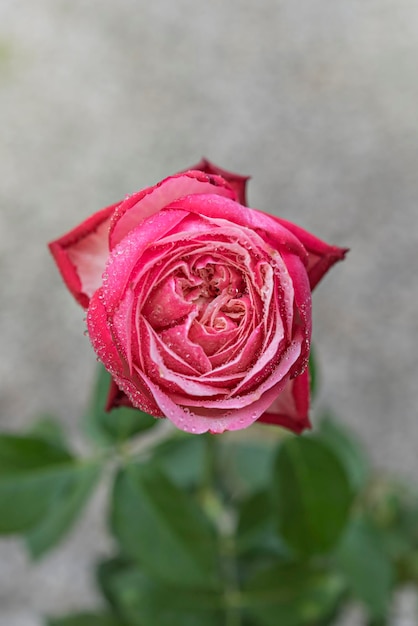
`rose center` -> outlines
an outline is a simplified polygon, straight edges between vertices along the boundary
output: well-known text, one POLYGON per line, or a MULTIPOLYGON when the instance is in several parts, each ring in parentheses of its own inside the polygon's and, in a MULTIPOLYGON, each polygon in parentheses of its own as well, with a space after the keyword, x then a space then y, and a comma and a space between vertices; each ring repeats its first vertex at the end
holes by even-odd
POLYGON ((245 290, 245 282, 240 272, 233 267, 211 262, 197 263, 186 277, 182 271, 176 278, 176 292, 186 301, 194 305, 198 312, 197 319, 201 324, 208 325, 217 330, 222 331, 229 325, 225 319, 228 315, 229 321, 233 321, 234 325, 238 324, 245 313, 245 307, 240 302, 245 290))

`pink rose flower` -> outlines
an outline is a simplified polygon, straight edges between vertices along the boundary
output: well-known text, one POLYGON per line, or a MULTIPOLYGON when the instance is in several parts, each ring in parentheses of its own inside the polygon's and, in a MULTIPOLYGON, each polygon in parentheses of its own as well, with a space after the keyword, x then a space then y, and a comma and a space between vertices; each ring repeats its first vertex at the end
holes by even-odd
POLYGON ((109 405, 129 404, 157 417, 166 417, 182 430, 197 433, 242 429, 257 421, 278 424, 298 433, 309 426, 309 387, 308 362, 311 333, 311 291, 331 266, 344 257, 345 250, 325 243, 291 223, 245 206, 245 186, 247 178, 220 169, 204 159, 191 170, 179 173, 98 212, 49 246, 67 287, 87 312, 88 332, 95 352, 111 374, 114 382, 109 397, 109 405))

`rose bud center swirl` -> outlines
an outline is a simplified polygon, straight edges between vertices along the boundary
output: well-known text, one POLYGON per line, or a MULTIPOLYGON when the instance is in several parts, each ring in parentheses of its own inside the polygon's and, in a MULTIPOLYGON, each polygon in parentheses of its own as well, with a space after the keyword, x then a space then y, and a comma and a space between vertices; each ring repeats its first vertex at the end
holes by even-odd
POLYGON ((233 237, 217 229, 215 233, 178 240, 175 236, 165 237, 145 251, 131 276, 130 288, 133 292, 130 300, 131 337, 127 359, 133 370, 147 371, 149 377, 183 406, 200 406, 203 397, 207 407, 210 400, 216 406, 217 400, 249 394, 270 376, 291 343, 294 317, 293 291, 289 277, 285 294, 280 279, 287 276, 279 254, 253 232, 250 239, 246 237, 245 228, 233 237))

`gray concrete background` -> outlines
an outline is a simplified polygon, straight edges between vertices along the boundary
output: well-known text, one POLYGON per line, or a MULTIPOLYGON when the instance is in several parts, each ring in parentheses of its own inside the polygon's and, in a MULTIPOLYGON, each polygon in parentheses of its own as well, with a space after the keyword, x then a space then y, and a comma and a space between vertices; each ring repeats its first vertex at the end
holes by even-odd
MULTIPOLYGON (((332 271, 315 293, 315 341, 322 368, 321 404, 329 405, 364 439, 378 468, 414 477, 418 467, 417 457, 418 221, 418 4, 411 0, 301 0, 213 0, 209 2, 186 0, 88 0, 0 0, 0 304, 0 427, 19 430, 44 408, 57 413, 76 438, 77 418, 84 404, 96 362, 83 331, 83 314, 64 289, 44 245, 104 205, 191 164, 204 155, 225 168, 252 175, 249 203, 298 223, 332 243, 352 248, 346 261, 332 271)), ((102 526, 103 494, 99 494, 84 520, 64 545, 35 568, 30 568, 24 551, 15 540, 0 541, 0 626, 37 626, 37 615, 95 604, 88 568, 107 543, 102 526)))

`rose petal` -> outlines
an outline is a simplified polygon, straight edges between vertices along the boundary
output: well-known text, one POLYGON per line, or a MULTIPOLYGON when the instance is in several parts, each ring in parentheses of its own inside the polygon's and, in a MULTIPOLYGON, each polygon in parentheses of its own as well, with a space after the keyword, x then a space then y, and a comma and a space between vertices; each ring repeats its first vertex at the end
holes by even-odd
POLYGON ((297 433, 301 433, 304 429, 311 428, 308 412, 309 412, 310 389, 309 376, 309 372, 307 368, 301 375, 289 381, 284 389, 277 397, 268 409, 258 420, 259 422, 283 426, 297 433))
POLYGON ((87 315, 87 323, 90 340, 97 355, 100 360, 111 374, 118 387, 126 393, 133 405, 147 413, 159 417, 163 416, 162 415, 152 396, 143 384, 141 379, 137 380, 133 379, 123 355, 119 350, 115 338, 111 333, 107 312, 103 304, 103 299, 101 290, 97 290, 91 299, 87 315))
MULTIPOLYGON (((207 356, 211 357, 220 350, 233 339, 237 339, 237 331, 236 326, 229 317, 221 313, 217 319, 219 320, 219 325, 223 324, 223 327, 218 329, 211 326, 206 326, 196 320, 191 327, 189 333, 189 337, 192 342, 201 346, 207 356)), ((210 361, 213 367, 213 361, 210 357, 210 361)))
POLYGON ((294 255, 284 252, 282 256, 288 271, 292 279, 294 290, 294 301, 297 313, 294 317, 294 324, 298 324, 302 328, 304 335, 302 346, 302 350, 301 361, 297 364, 301 370, 306 367, 309 354, 312 329, 312 311, 311 292, 306 270, 298 257, 294 255))
POLYGON ((236 192, 238 202, 245 206, 246 204, 246 184, 250 177, 251 176, 245 176, 226 170, 215 165, 205 158, 203 157, 195 166, 188 168, 191 170, 198 170, 206 173, 219 175, 227 181, 236 192))
MULTIPOLYGON (((164 361, 164 346, 158 336, 146 321, 142 319, 141 324, 140 342, 142 353, 142 357, 144 365, 140 368, 136 368, 137 372, 141 371, 148 372, 150 379, 157 383, 168 392, 173 393, 191 395, 194 397, 214 397, 227 394, 227 390, 221 388, 217 388, 213 385, 205 383, 200 375, 194 376, 185 376, 177 372, 170 369, 164 361)), ((190 363, 193 365, 193 358, 190 363)))
POLYGON ((48 245, 66 285, 74 297, 83 307, 87 308, 91 297, 101 284, 101 279, 109 253, 108 235, 111 217, 115 209, 121 203, 116 203, 96 213, 74 229, 48 245))
POLYGON ((182 318, 191 312, 193 308, 193 304, 187 301, 177 293, 174 277, 170 276, 168 279, 157 286, 146 300, 141 312, 155 329, 165 327, 182 318))
POLYGON ((112 377, 109 387, 105 409, 108 413, 114 408, 125 407, 134 408, 131 402, 128 397, 117 385, 112 377))
POLYGON ((161 332, 160 336, 164 344, 180 356, 184 355, 185 358, 198 373, 204 374, 211 370, 211 364, 205 352, 201 346, 191 341, 189 337, 189 331, 193 320, 193 316, 188 316, 184 322, 161 332))
POLYGON ((180 209, 212 218, 225 220, 250 229, 261 236, 264 241, 269 240, 270 246, 279 251, 282 247, 297 255, 303 260, 308 261, 308 255, 303 245, 293 233, 271 216, 254 209, 248 208, 226 197, 216 196, 212 194, 207 195, 193 194, 174 201, 165 208, 180 209))
POLYGON ((286 384, 286 378, 249 405, 235 410, 225 410, 221 408, 212 410, 204 408, 200 409, 184 407, 175 402, 155 384, 142 372, 138 372, 153 395, 162 413, 180 429, 189 432, 200 434, 208 431, 217 434, 229 430, 238 430, 248 427, 258 419, 271 404, 274 399, 286 384))
POLYGON ((109 312, 118 307, 128 285, 137 275, 132 273, 139 259, 141 259, 141 270, 142 274, 152 268, 159 259, 154 256, 150 256, 147 267, 141 258, 143 253, 157 241, 162 238, 184 219, 186 213, 182 211, 164 211, 148 219, 142 224, 129 233, 110 254, 103 277, 103 292, 105 305, 109 312))
POLYGON ((307 269, 310 281, 311 291, 327 272, 335 263, 344 259, 349 249, 330 245, 316 237, 307 231, 296 225, 281 218, 272 216, 277 222, 286 228, 290 232, 294 234, 304 246, 307 251, 309 256, 307 269))
POLYGON ((221 177, 197 171, 189 171, 166 178, 156 185, 143 190, 133 195, 119 205, 113 216, 110 231, 110 244, 111 250, 132 230, 142 223, 147 218, 154 215, 180 197, 192 194, 207 194, 223 196, 234 199, 236 197, 234 191, 221 177))

